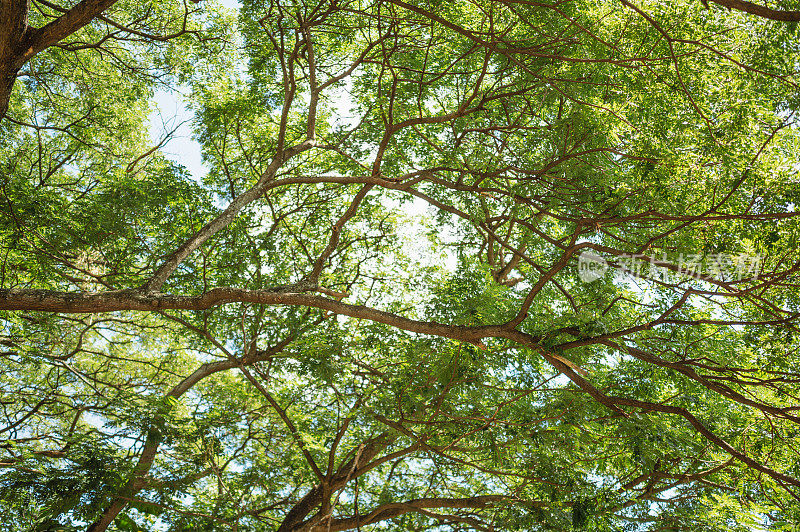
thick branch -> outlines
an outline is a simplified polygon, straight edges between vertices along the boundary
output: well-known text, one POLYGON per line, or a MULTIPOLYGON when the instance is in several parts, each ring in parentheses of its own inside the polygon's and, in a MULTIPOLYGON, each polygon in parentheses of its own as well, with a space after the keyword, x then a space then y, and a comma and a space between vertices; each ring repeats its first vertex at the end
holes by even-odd
POLYGON ((727 8, 745 12, 764 18, 779 21, 800 21, 800 11, 794 11, 776 10, 760 5, 751 2, 739 0, 709 0, 712 2, 727 8))
POLYGON ((366 442, 361 449, 353 458, 341 465, 331 479, 327 483, 327 487, 319 484, 312 488, 288 513, 279 527, 277 532, 289 532, 295 530, 305 517, 323 503, 323 496, 325 492, 329 493, 340 489, 350 480, 359 476, 366 470, 375 456, 396 440, 397 436, 384 433, 366 442))
MULTIPOLYGON (((291 336, 286 340, 266 351, 261 351, 241 360, 228 359, 204 364, 170 390, 166 395, 168 397, 179 398, 201 380, 216 373, 266 360, 282 349, 292 340, 291 336)), ((162 438, 161 434, 155 428, 148 431, 145 443, 134 470, 132 478, 128 481, 124 489, 125 493, 132 495, 141 490, 146 484, 145 476, 149 471, 156 457, 162 438)), ((89 527, 88 532, 100 532, 105 531, 128 504, 126 499, 121 497, 114 499, 98 520, 89 527)))
POLYGON ((106 9, 114 4, 118 0, 83 0, 58 18, 41 28, 31 29, 25 48, 20 59, 23 64, 29 60, 38 53, 74 33, 85 26, 106 9))
POLYGON ((21 44, 24 40, 28 31, 28 0, 3 0, 0 4, 0 120, 4 117, 7 111, 10 97, 17 74, 22 64, 16 59, 20 53, 21 44))
POLYGON ((346 518, 330 520, 309 528, 309 532, 322 532, 327 531, 334 532, 357 529, 358 527, 365 526, 397 517, 415 511, 434 508, 475 509, 481 509, 500 501, 507 500, 508 496, 498 495, 486 495, 466 498, 446 498, 442 497, 430 498, 423 498, 412 500, 406 502, 390 503, 377 507, 371 512, 363 516, 355 516, 346 518))
POLYGON ((225 210, 186 241, 162 263, 145 287, 149 291, 157 291, 185 258, 212 236, 230 224, 244 207, 258 198, 268 190, 271 181, 278 170, 286 160, 314 146, 314 141, 309 140, 281 152, 275 156, 269 166, 254 186, 238 196, 227 206, 225 210))
POLYGON ((300 292, 294 287, 281 287, 270 290, 249 290, 225 287, 213 289, 199 296, 183 296, 127 290, 97 293, 69 293, 29 289, 0 289, 0 310, 19 310, 67 313, 95 313, 130 310, 149 311, 176 309, 183 310, 203 310, 226 303, 241 302, 258 304, 303 306, 317 308, 352 317, 386 324, 411 332, 446 337, 468 342, 474 342, 482 338, 502 335, 502 329, 498 326, 466 327, 419 321, 360 305, 354 305, 323 297, 300 292))

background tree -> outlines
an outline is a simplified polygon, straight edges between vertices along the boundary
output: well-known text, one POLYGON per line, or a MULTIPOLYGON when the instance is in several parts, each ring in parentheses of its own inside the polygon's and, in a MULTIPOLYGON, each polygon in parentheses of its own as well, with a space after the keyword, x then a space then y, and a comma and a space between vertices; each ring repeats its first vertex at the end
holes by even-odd
MULTIPOLYGON (((791 4, 757 13, 750 3, 717 2, 734 10, 677 2, 437 2, 296 1, 244 2, 237 15, 208 3, 195 12, 184 5, 122 4, 21 65, 2 130, 0 309, 3 357, 1 516, 13 528, 116 530, 708 530, 790 530, 798 521, 798 467, 798 225, 797 40, 791 4), (149 100, 163 86, 187 91, 208 175, 193 176, 147 141, 149 100), (592 282, 578 274, 579 258, 590 251, 611 270, 592 282), (723 263, 731 257, 761 257, 760 272, 746 263, 723 263)), ((44 19, 75 8, 42 3, 44 19)))

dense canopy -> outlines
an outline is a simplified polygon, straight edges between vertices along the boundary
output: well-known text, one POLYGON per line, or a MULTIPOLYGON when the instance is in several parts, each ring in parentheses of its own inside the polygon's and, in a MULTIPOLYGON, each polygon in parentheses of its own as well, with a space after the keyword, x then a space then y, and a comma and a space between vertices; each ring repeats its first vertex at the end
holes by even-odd
POLYGON ((0 17, 0 523, 19 531, 297 531, 795 530, 800 523, 800 145, 800 2, 609 0, 248 0, 225 6, 210 0, 3 0, 0 17), (181 119, 157 114, 158 100, 184 106, 194 140, 178 139, 181 119), (204 166, 191 168, 178 150, 199 150, 204 166))

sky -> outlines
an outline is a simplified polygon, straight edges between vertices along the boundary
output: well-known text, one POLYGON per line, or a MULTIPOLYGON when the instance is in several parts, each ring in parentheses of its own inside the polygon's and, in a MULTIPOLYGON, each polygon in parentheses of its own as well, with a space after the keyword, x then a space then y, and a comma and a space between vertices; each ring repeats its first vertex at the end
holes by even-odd
POLYGON ((186 167, 193 179, 200 180, 208 171, 201 158, 200 144, 192 138, 191 122, 193 114, 184 103, 180 94, 176 92, 158 91, 154 96, 154 102, 157 108, 152 113, 150 119, 150 135, 152 144, 155 145, 159 143, 166 133, 177 127, 173 136, 161 150, 170 159, 177 163, 186 167))
MULTIPOLYGON (((153 145, 158 144, 166 133, 176 127, 178 128, 173 137, 161 150, 173 161, 185 166, 195 180, 199 180, 208 173, 208 168, 202 162, 200 146, 192 137, 191 121, 194 115, 184 103, 182 95, 178 92, 157 91, 153 99, 156 108, 150 115, 150 135, 153 145)), ((237 11, 241 6, 240 2, 233 0, 215 0, 224 6, 237 11)))

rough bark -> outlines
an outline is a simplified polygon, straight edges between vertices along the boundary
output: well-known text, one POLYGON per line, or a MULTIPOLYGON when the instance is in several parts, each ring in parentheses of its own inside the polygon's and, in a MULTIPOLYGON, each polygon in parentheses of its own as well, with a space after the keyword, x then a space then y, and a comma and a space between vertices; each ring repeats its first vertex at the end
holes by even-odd
POLYGON ((714 3, 730 9, 741 11, 771 20, 791 22, 792 21, 800 21, 800 11, 780 10, 772 9, 761 5, 746 1, 738 0, 708 0, 714 3))
POLYGON ((67 37, 88 24, 101 13, 114 4, 118 0, 83 0, 67 11, 61 16, 41 28, 31 29, 23 53, 22 61, 26 62, 38 53, 67 37))
POLYGON ((503 329, 499 326, 471 327, 462 327, 430 322, 416 321, 394 314, 359 305, 353 305, 332 299, 301 292, 299 287, 279 287, 269 290, 252 290, 225 287, 213 289, 199 296, 185 296, 127 290, 96 293, 70 293, 29 289, 0 289, 0 310, 19 310, 70 313, 94 313, 129 310, 148 311, 177 309, 184 310, 202 310, 226 303, 241 302, 272 305, 293 305, 317 308, 356 318, 365 319, 394 326, 412 332, 446 337, 469 342, 474 342, 486 337, 500 335, 503 329))
POLYGON ((28 12, 28 0, 3 0, 0 4, 0 120, 4 117, 8 108, 11 93, 18 71, 22 65, 18 58, 22 55, 21 46, 25 41, 28 30, 27 16, 28 12))

